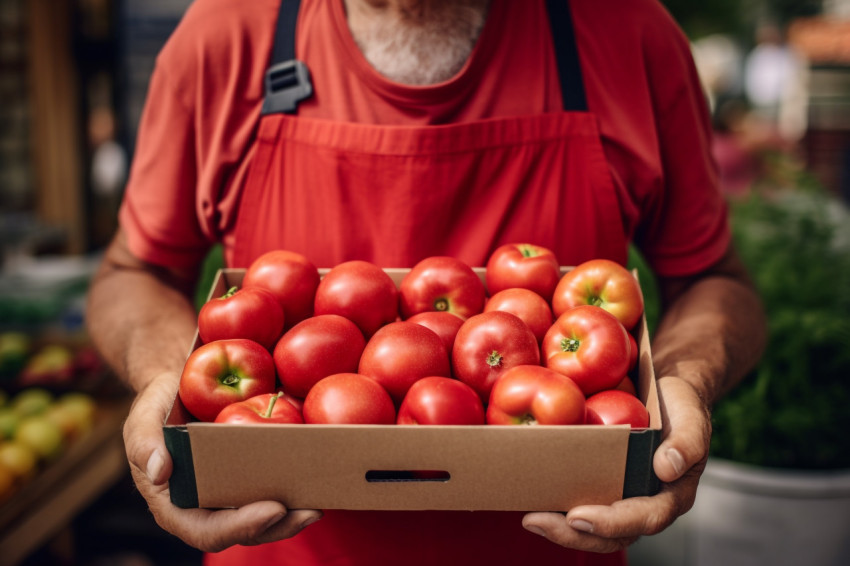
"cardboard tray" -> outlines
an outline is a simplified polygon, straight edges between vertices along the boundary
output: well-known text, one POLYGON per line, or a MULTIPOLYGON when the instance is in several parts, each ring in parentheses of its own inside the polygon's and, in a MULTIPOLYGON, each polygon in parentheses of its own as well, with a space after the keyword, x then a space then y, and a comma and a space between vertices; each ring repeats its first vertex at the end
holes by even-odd
MULTIPOLYGON (((369 510, 459 510, 566 511, 579 504, 610 504, 623 498, 656 494, 660 484, 652 469, 652 457, 661 440, 661 416, 646 323, 643 317, 635 332, 640 354, 634 378, 641 399, 650 411, 650 428, 633 430, 625 426, 553 426, 281 425, 229 425, 194 422, 177 396, 162 431, 174 464, 169 489, 173 504, 185 508, 230 508, 261 500, 278 500, 290 508, 369 510)), ((240 286, 244 269, 220 269, 208 296, 220 296, 231 286, 240 286)), ((408 269, 385 269, 398 285, 408 269)), ((193 350, 202 344, 196 334, 193 350)), ((483 281, 484 269, 476 268, 483 281)))

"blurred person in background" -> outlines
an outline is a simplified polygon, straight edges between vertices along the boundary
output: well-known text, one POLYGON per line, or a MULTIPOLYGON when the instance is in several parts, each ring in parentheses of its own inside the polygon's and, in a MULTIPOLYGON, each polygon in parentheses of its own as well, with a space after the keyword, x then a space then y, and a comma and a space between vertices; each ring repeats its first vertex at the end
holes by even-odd
POLYGON ((783 30, 776 24, 766 23, 759 26, 756 35, 757 43, 746 57, 744 67, 744 91, 756 117, 766 130, 765 135, 774 135, 789 143, 796 143, 805 132, 806 126, 807 96, 807 75, 808 65, 803 55, 786 41, 783 30))

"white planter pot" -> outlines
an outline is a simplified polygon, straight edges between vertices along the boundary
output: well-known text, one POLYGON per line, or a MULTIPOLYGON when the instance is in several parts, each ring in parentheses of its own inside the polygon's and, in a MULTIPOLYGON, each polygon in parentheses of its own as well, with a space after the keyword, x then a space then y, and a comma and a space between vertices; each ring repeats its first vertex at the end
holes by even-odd
POLYGON ((819 472, 765 469, 711 458, 701 480, 694 507, 663 533, 643 538, 629 550, 631 566, 785 566, 850 566, 850 469, 834 472, 819 472))

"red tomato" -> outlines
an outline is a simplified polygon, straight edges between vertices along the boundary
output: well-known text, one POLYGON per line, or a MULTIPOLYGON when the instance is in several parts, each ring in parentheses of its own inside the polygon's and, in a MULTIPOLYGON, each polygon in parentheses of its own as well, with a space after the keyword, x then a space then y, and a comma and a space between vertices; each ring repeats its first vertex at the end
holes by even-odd
POLYGON ((640 319, 644 309, 643 297, 638 282, 629 270, 617 263, 606 259, 597 259, 585 262, 577 266, 562 277, 555 289, 552 300, 553 311, 556 318, 572 307, 583 305, 591 305, 598 306, 613 314, 630 331, 640 319))
POLYGON ((553 323, 553 317, 551 309, 546 300, 534 291, 522 288, 510 288, 495 293, 485 304, 484 313, 496 310, 507 312, 515 315, 528 325, 538 342, 541 343, 545 334, 553 323))
POLYGON ((630 377, 626 375, 614 389, 623 391, 635 396, 637 395, 637 391, 634 383, 630 377))
POLYGON ((234 286, 224 295, 206 302, 199 311, 198 320, 199 335, 205 344, 218 340, 239 338, 250 339, 261 344, 267 349, 272 349, 284 330, 284 312, 273 293, 260 287, 238 289, 234 286))
POLYGON ((374 379, 388 391, 396 404, 400 404, 412 384, 422 378, 429 376, 450 377, 450 363, 444 344, 437 334, 421 325, 405 321, 399 321, 384 326, 368 341, 361 357, 358 372, 374 379))
POLYGON ((484 284, 479 276, 467 264, 456 258, 445 256, 432 256, 420 261, 406 274, 400 285, 400 307, 402 318, 407 319, 420 312, 441 311, 451 312, 464 319, 482 312, 486 294, 484 284))
POLYGON ((435 332, 441 339, 446 347, 447 353, 450 355, 457 332, 465 320, 456 315, 448 312, 430 311, 416 314, 407 319, 408 322, 419 324, 435 332))
POLYGON ((277 393, 281 393, 282 395, 281 399, 285 400, 295 407, 299 412, 303 414, 303 398, 294 396, 289 394, 284 391, 282 386, 279 386, 276 390, 277 393))
POLYGON ((487 288, 491 296, 500 291, 511 288, 523 288, 533 291, 549 302, 560 277, 560 268, 559 263, 553 252, 544 247, 526 243, 503 244, 493 252, 489 258, 486 268, 486 276, 487 288))
POLYGON ((301 254, 286 250, 275 250, 259 256, 247 269, 243 278, 242 288, 260 287, 271 291, 277 298, 284 312, 285 329, 291 327, 313 314, 314 297, 320 279, 317 267, 301 254))
POLYGON ((600 307, 584 305, 567 310, 557 319, 544 338, 542 348, 546 367, 572 378, 587 395, 616 387, 627 373, 630 349, 628 334, 620 322, 611 314, 600 307))
POLYGON ((368 377, 352 373, 342 373, 329 376, 318 382, 305 397, 303 411, 305 423, 312 424, 374 424, 385 425, 394 424, 396 415, 393 402, 389 394, 379 383, 368 377))
POLYGON ((239 424, 300 424, 304 422, 300 411, 283 399, 283 393, 269 393, 252 397, 248 399, 228 405, 219 413, 214 422, 218 423, 239 424))
POLYGON ((533 334, 526 324, 515 315, 501 311, 492 311, 473 316, 465 321, 458 332, 452 352, 452 365, 455 377, 469 385, 476 391, 483 402, 487 402, 494 382, 506 371, 514 366, 540 363, 540 353, 538 344, 533 334))
POLYGON ((587 424, 603 424, 607 425, 628 424, 633 428, 644 428, 649 426, 649 415, 648 411, 641 401, 633 395, 624 391, 614 389, 600 392, 591 396, 586 400, 587 418, 587 424))
POLYGON ((493 386, 486 414, 487 423, 491 425, 564 425, 583 424, 585 420, 585 397, 581 390, 570 378, 538 365, 523 365, 512 368, 504 373, 493 386))
POLYGON ((630 351, 628 371, 632 371, 636 367, 638 360, 639 351, 639 347, 635 338, 631 333, 628 334, 630 345, 630 351))
POLYGON ((284 334, 278 342, 273 351, 274 363, 283 389, 287 394, 303 399, 312 387, 322 378, 338 373, 352 373, 356 372, 366 341, 358 327, 350 320, 338 315, 327 314, 314 316, 299 323, 284 334))
POLYGON ((367 338, 371 336, 382 326, 397 319, 398 315, 398 291, 393 281, 385 271, 370 262, 356 260, 342 263, 331 269, 320 282, 315 299, 315 315, 336 314, 352 320, 367 338))
POLYGON ((275 368, 272 356, 262 345, 248 339, 233 339, 212 342, 200 346, 187 359, 179 382, 179 396, 184 406, 193 416, 202 421, 212 422, 223 408, 230 404, 241 401, 260 394, 274 392, 276 380, 275 368))
POLYGON ((485 415, 482 402, 476 392, 469 386, 453 378, 432 376, 420 379, 411 386, 400 406, 397 418, 397 424, 444 425, 485 425, 485 415))

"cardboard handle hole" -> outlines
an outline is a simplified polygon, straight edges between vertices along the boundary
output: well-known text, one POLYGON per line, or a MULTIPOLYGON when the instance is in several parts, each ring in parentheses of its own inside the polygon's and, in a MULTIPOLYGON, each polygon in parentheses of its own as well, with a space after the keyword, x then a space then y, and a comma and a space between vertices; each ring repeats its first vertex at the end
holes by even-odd
POLYGON ((441 470, 368 470, 365 475, 366 481, 370 483, 391 482, 446 482, 450 480, 451 476, 449 472, 441 470))

